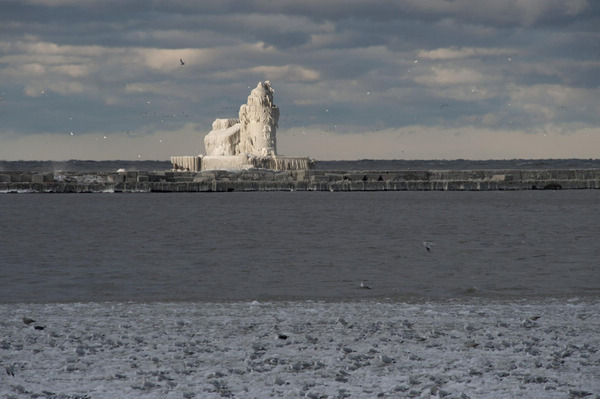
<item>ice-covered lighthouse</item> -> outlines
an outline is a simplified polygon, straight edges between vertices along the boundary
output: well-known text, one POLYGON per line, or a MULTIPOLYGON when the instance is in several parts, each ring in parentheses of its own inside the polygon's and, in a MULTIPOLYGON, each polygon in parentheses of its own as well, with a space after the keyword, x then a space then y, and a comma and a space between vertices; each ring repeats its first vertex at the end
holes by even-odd
POLYGON ((207 170, 238 170, 258 168, 277 170, 292 170, 311 169, 314 165, 314 161, 307 157, 277 156, 277 144, 276 135, 279 117, 279 109, 274 103, 273 99, 274 91, 269 81, 265 81, 257 84, 248 97, 246 104, 241 105, 238 119, 232 118, 225 119, 219 118, 212 123, 212 130, 204 138, 206 156, 174 156, 170 158, 175 170, 188 170, 192 171, 207 170))

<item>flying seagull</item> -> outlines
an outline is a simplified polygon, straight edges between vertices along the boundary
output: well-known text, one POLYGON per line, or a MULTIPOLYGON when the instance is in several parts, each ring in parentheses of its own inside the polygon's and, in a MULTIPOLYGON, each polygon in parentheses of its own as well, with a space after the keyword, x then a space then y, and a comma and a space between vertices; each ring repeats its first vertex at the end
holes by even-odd
POLYGON ((185 65, 184 61, 180 58, 180 64, 181 66, 185 65))
POLYGON ((428 252, 432 251, 431 250, 431 246, 436 244, 433 243, 433 242, 424 241, 426 242, 423 242, 423 244, 428 252))

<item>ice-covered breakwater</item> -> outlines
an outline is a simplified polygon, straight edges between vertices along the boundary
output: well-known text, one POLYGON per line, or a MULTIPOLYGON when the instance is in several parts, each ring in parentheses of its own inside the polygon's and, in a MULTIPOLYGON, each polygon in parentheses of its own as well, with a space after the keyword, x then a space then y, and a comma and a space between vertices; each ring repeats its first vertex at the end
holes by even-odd
POLYGON ((244 191, 399 191, 408 190, 431 191, 473 191, 551 189, 600 189, 600 169, 520 170, 450 170, 392 171, 291 170, 280 171, 254 169, 241 171, 207 171, 197 172, 139 171, 84 173, 54 173, 40 174, 28 172, 0 172, 0 192, 40 192, 69 193, 92 192, 221 192, 244 191))

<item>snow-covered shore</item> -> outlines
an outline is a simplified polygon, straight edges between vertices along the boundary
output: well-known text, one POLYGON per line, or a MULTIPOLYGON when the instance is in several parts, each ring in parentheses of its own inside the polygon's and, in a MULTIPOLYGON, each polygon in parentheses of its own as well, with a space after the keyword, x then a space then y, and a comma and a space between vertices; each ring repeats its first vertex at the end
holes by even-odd
POLYGON ((0 357, 2 364, 0 394, 1 398, 215 398, 219 397, 400 398, 404 397, 441 398, 553 398, 600 397, 600 301, 587 299, 553 300, 468 300, 440 302, 405 302, 372 299, 355 302, 322 302, 150 303, 24 304, 0 305, 0 357), (36 319, 27 326, 22 317, 36 319))

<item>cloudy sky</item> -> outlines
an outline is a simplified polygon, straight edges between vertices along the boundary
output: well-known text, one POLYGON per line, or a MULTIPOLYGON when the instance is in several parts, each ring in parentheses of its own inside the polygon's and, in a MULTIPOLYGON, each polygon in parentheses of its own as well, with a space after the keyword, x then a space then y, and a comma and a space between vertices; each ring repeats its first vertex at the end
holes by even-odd
POLYGON ((254 0, 243 1, 139 0, 0 0, 0 160, 130 159, 168 160, 171 155, 193 155, 205 152, 203 140, 216 117, 237 117, 239 107, 259 81, 270 80, 281 112, 277 134, 279 155, 309 156, 318 159, 430 159, 599 158, 600 152, 600 2, 593 0, 254 0))

